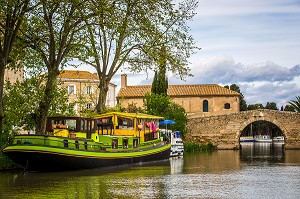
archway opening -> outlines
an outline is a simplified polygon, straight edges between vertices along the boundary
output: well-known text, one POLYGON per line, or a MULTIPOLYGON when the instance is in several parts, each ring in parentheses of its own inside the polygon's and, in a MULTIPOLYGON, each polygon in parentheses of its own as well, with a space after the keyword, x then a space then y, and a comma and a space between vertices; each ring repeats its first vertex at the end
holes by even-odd
POLYGON ((284 142, 284 136, 282 131, 278 126, 273 123, 266 121, 255 121, 246 126, 242 131, 240 135, 240 142, 284 142))

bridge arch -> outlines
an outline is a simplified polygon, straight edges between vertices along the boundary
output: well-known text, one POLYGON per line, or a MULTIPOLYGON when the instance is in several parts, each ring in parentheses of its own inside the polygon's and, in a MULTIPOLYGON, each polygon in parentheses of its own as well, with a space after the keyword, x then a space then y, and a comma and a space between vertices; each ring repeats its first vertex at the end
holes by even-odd
POLYGON ((238 141, 241 135, 243 130, 249 125, 256 122, 263 121, 271 123, 278 127, 281 131, 284 137, 286 137, 287 131, 284 124, 283 124, 279 121, 275 119, 268 116, 268 115, 266 116, 261 112, 260 111, 258 115, 254 115, 253 117, 246 118, 248 119, 243 123, 240 126, 240 128, 238 132, 237 131, 238 135, 235 137, 238 137, 238 141))
POLYGON ((300 149, 300 113, 262 109, 259 110, 245 111, 238 113, 223 115, 204 117, 197 117, 189 118, 187 126, 188 131, 185 137, 186 141, 201 144, 206 144, 211 143, 216 146, 220 149, 239 149, 239 139, 242 132, 245 127, 250 124, 257 121, 266 121, 271 123, 277 126, 282 132, 285 138, 285 143, 284 147, 287 149, 300 149))

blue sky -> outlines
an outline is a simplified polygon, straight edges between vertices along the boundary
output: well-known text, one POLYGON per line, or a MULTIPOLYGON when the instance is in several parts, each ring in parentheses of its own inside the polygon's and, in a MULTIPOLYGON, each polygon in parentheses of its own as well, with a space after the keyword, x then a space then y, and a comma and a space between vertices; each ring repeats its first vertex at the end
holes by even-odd
MULTIPOLYGON (((169 84, 214 84, 227 85, 235 83, 239 86, 245 98, 247 104, 260 103, 264 105, 268 102, 276 102, 278 108, 300 95, 300 0, 199 0, 199 5, 197 9, 197 15, 189 22, 191 30, 190 31, 194 37, 197 45, 201 50, 190 58, 190 63, 191 72, 194 76, 183 81, 173 78, 173 74, 169 74, 169 84)), ((128 75, 128 84, 131 85, 151 84, 152 80, 150 75, 140 74, 128 75)), ((120 73, 113 78, 113 83, 120 85, 120 73)))
MULTIPOLYGON (((202 48, 198 53, 192 56, 190 60, 193 77, 188 79, 184 82, 174 78, 169 79, 170 84, 205 84, 214 83, 222 85, 236 84, 240 86, 241 90, 248 104, 261 103, 264 105, 268 102, 276 102, 278 108, 290 101, 300 94, 300 0, 200 0, 197 10, 197 14, 190 23, 191 32, 197 42, 197 46, 202 48)), ((144 83, 149 82, 147 79, 144 83)))

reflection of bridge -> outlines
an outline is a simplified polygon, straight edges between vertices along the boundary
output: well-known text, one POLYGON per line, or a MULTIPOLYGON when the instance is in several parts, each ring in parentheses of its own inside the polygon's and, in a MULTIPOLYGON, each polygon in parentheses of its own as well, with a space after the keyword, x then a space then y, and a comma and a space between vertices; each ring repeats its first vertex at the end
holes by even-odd
POLYGON ((257 110, 249 111, 244 111, 239 113, 224 115, 204 117, 198 117, 190 118, 188 122, 188 132, 185 137, 187 142, 193 142, 199 144, 206 144, 211 143, 216 146, 220 149, 239 149, 239 139, 243 129, 248 125, 256 121, 267 121, 272 123, 276 125, 282 132, 285 138, 285 149, 300 149, 300 113, 262 109, 257 110))

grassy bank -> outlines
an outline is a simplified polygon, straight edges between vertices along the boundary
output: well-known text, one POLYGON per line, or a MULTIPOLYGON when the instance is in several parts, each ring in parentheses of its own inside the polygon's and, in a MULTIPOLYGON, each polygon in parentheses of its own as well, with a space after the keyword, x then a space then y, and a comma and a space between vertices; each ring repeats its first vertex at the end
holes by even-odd
POLYGON ((206 144, 200 144, 202 145, 194 143, 193 143, 187 142, 189 143, 184 143, 184 148, 185 152, 203 151, 215 150, 216 149, 216 145, 215 147, 214 145, 210 143, 206 144))
POLYGON ((0 138, 0 171, 2 170, 15 169, 20 168, 19 166, 14 163, 11 159, 4 155, 2 151, 3 151, 3 150, 8 144, 8 140, 9 140, 8 136, 2 136, 4 137, 0 138))
POLYGON ((0 153, 0 172, 1 170, 16 169, 20 167, 18 166, 10 159, 1 152, 0 153))

